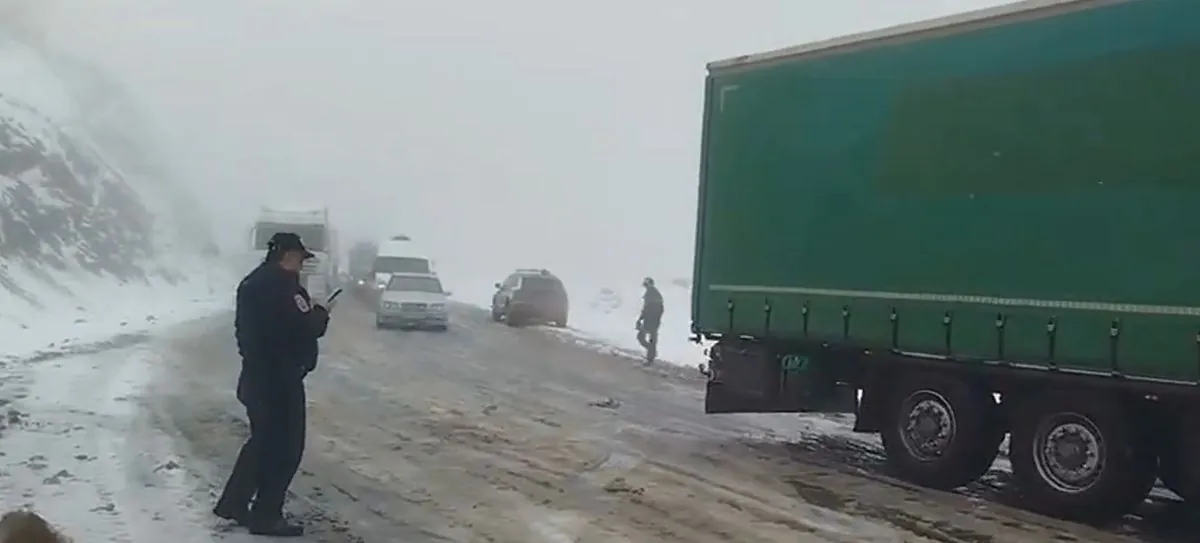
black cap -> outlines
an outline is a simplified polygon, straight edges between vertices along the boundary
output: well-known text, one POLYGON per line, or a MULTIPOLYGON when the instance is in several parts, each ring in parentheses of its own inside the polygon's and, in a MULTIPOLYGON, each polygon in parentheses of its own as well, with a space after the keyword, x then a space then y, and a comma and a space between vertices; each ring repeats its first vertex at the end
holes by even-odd
POLYGON ((306 248, 297 234, 289 232, 281 232, 273 235, 268 242, 268 252, 274 252, 281 253, 293 251, 299 251, 304 253, 304 258, 310 258, 316 256, 306 248))

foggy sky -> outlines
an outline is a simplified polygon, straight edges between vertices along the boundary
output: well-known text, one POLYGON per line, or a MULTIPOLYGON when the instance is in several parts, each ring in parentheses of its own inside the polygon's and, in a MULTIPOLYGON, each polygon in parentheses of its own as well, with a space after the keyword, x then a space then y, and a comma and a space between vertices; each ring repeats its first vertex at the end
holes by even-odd
MULTIPOLYGON (((343 233, 343 246, 356 238, 408 233, 433 250, 443 267, 498 278, 514 266, 548 266, 569 274, 687 276, 691 270, 703 78, 708 61, 1001 3, 987 0, 737 0, 610 0, 602 2, 547 0, 437 0, 41 0, 34 16, 22 11, 21 23, 37 30, 52 45, 100 63, 133 88, 164 134, 173 163, 216 218, 220 238, 228 248, 244 248, 254 212, 260 204, 327 203, 343 233)), ((13 13, 14 0, 2 0, 0 15, 13 13)))

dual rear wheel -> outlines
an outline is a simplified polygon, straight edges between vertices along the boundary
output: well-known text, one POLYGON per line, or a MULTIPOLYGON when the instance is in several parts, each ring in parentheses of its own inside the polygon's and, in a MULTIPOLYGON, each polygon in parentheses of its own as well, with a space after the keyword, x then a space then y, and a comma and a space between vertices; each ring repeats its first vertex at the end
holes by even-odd
POLYGON ((890 468, 899 476, 914 483, 937 489, 951 489, 972 483, 990 470, 1006 433, 1012 432, 1008 454, 1021 501, 1032 509, 1063 518, 1101 522, 1130 512, 1145 499, 1155 479, 1158 462, 1156 451, 1132 424, 1121 401, 1105 395, 1050 391, 1007 399, 1003 405, 994 400, 991 391, 956 377, 930 374, 906 379, 894 388, 883 411, 888 415, 881 432, 890 468))

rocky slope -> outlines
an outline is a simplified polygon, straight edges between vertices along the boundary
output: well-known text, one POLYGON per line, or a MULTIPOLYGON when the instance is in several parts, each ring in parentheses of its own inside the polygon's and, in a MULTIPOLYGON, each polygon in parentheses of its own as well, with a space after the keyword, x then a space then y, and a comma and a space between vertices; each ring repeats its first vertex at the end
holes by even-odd
POLYGON ((175 283, 182 277, 170 257, 186 246, 202 247, 210 241, 205 234, 207 227, 186 192, 172 185, 169 170, 144 143, 148 139, 128 95, 98 71, 72 59, 48 57, 0 34, 0 287, 0 307, 7 297, 39 306, 40 293, 50 289, 69 296, 85 282, 92 289, 96 284, 164 281, 175 283))

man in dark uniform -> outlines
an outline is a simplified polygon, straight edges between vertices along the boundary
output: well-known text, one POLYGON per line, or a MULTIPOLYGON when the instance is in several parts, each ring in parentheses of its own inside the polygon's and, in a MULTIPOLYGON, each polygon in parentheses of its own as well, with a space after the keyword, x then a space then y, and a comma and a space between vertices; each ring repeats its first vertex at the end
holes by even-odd
POLYGON ((636 325, 638 333, 638 341, 646 350, 646 356, 645 360, 647 364, 654 362, 657 354, 657 346, 658 332, 664 310, 664 302, 661 294, 655 286, 654 280, 647 276, 643 281, 644 293, 642 310, 636 325))
POLYGON ((302 536, 303 528, 287 521, 281 513, 286 492, 298 468, 305 444, 306 402, 303 378, 317 366, 318 340, 326 332, 330 310, 314 303, 300 281, 299 271, 304 260, 313 257, 295 233, 278 233, 270 239, 265 261, 242 280, 237 289, 235 334, 243 365, 236 390, 238 399, 245 406, 249 420, 250 437, 241 450, 223 493, 214 510, 215 515, 247 526, 252 534, 287 537, 302 536))

